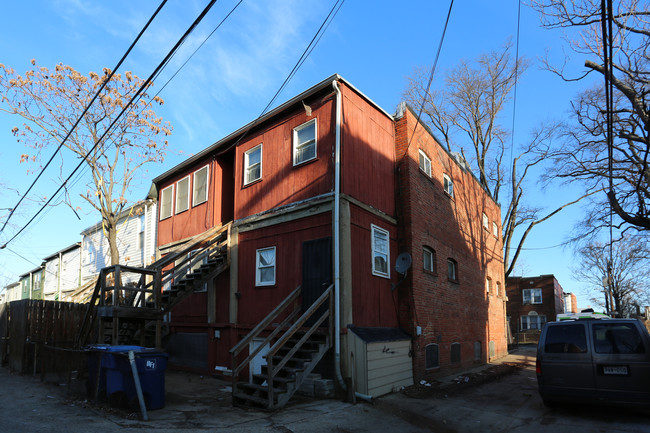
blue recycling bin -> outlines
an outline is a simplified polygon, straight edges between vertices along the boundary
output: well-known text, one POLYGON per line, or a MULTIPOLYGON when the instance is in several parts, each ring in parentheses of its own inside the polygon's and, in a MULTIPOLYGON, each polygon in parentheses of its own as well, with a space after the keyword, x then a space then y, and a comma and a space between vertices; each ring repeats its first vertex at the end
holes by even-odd
POLYGON ((90 348, 91 354, 89 358, 89 390, 98 387, 99 393, 104 393, 110 401, 118 402, 124 400, 133 407, 138 407, 138 398, 132 371, 128 355, 129 350, 134 352, 136 366, 144 399, 148 409, 159 409, 164 407, 165 383, 165 374, 168 355, 155 349, 146 348, 139 346, 118 346, 98 345, 90 348))

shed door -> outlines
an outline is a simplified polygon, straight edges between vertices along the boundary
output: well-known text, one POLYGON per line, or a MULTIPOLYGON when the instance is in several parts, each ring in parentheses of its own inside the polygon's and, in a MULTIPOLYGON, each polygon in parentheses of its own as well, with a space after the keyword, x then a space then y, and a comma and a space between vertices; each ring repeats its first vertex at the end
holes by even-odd
MULTIPOLYGON (((322 294, 332 282, 331 236, 324 238, 303 242, 302 247, 302 287, 303 311, 306 311, 322 294)), ((323 305, 312 317, 306 324, 309 325, 313 324, 320 315, 326 310, 327 306, 323 305)))

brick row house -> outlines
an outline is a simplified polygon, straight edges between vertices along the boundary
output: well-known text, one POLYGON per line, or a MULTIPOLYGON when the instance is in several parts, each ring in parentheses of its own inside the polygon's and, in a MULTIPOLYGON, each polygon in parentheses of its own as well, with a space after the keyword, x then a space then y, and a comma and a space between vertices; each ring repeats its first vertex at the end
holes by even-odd
MULTIPOLYGON (((331 286, 336 303, 330 316, 336 327, 332 352, 321 360, 323 375, 351 377, 354 388, 375 396, 455 368, 488 362, 506 354, 506 316, 499 206, 477 181, 460 157, 447 152, 404 104, 395 116, 389 114, 336 74, 224 138, 152 180, 158 195, 157 247, 162 258, 219 226, 228 229, 228 268, 176 305, 167 318, 171 332, 167 344, 171 363, 204 372, 227 371, 232 367, 231 349, 299 286, 304 311, 331 286)), ((249 374, 260 369, 261 356, 251 363, 249 374)), ((163 286, 163 293, 171 291, 171 281, 163 286)), ((251 352, 261 342, 250 341, 251 352)))
POLYGON ((577 312, 577 304, 575 295, 569 298, 572 302, 571 308, 565 312, 565 294, 562 287, 553 274, 532 277, 524 277, 516 276, 507 278, 507 289, 508 303, 507 312, 510 319, 511 332, 517 337, 519 342, 536 342, 540 331, 545 323, 556 320, 558 314, 566 312, 577 312))

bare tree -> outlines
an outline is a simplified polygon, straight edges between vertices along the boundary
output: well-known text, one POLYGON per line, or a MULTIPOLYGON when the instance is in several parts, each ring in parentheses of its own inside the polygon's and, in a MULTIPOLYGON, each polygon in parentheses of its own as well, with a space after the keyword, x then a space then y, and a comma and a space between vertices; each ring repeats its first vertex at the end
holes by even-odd
POLYGON ((31 162, 40 163, 42 154, 49 153, 61 145, 70 152, 66 155, 61 154, 62 163, 67 158, 83 159, 92 174, 85 193, 80 194, 83 199, 99 212, 107 235, 112 265, 120 262, 116 238, 119 214, 128 204, 127 195, 131 183, 138 171, 147 163, 163 161, 168 143, 165 137, 171 134, 171 126, 154 113, 153 104, 160 105, 164 102, 156 96, 151 101, 145 92, 120 118, 120 113, 144 82, 130 72, 115 74, 92 106, 85 113, 77 128, 64 140, 97 91, 108 78, 110 71, 106 68, 101 75, 91 71, 86 77, 69 66, 58 64, 53 70, 40 66, 32 59, 33 68, 21 75, 5 65, 0 64, 1 111, 22 117, 23 125, 12 128, 13 135, 31 149, 21 156, 21 162, 31 162), (113 121, 115 125, 106 133, 113 121))
POLYGON ((606 139, 607 115, 604 87, 605 68, 603 45, 610 46, 610 41, 602 41, 601 0, 533 0, 533 6, 541 13, 542 25, 550 29, 563 28, 578 34, 565 40, 572 50, 585 58, 586 73, 580 77, 571 77, 565 72, 564 65, 557 67, 546 60, 546 67, 567 80, 583 79, 589 75, 598 74, 597 85, 583 91, 572 104, 573 122, 564 126, 565 151, 556 155, 555 174, 570 182, 578 182, 585 186, 587 191, 608 191, 597 196, 587 217, 586 231, 595 235, 600 228, 609 226, 609 206, 621 220, 614 224, 623 229, 650 230, 650 189, 650 103, 650 5, 647 1, 625 0, 614 2, 612 21, 612 72, 609 78, 613 87, 613 108, 612 191, 609 190, 608 148, 606 139))
POLYGON ((579 250, 580 263, 576 270, 577 275, 583 280, 596 295, 592 298, 593 302, 609 311, 622 316, 626 316, 635 314, 637 306, 647 304, 650 297, 650 269, 648 265, 649 252, 648 245, 642 238, 635 237, 625 237, 613 244, 611 266, 611 282, 607 278, 610 262, 608 245, 598 242, 590 242, 579 250))
POLYGON ((526 203, 526 190, 532 168, 545 162, 556 151, 550 146, 558 130, 555 124, 543 124, 533 131, 528 142, 517 149, 511 149, 509 145, 510 131, 500 123, 499 117, 505 104, 509 101, 516 81, 525 71, 530 63, 525 59, 514 60, 511 55, 512 44, 507 43, 502 50, 480 55, 474 62, 461 61, 459 65, 445 74, 444 87, 427 95, 427 79, 423 70, 418 70, 408 81, 404 96, 407 102, 419 108, 425 99, 423 110, 425 122, 440 134, 442 144, 449 151, 460 152, 477 171, 479 182, 502 206, 502 223, 504 270, 506 278, 512 273, 525 241, 534 227, 549 219, 566 207, 580 200, 581 197, 544 214, 544 209, 526 203), (470 147, 470 159, 465 156, 464 143, 470 147))

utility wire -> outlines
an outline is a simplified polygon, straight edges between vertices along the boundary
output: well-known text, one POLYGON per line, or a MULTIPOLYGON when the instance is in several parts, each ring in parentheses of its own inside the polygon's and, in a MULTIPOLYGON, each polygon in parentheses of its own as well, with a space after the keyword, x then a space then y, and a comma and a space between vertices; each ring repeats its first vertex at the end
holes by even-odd
POLYGON ((64 145, 70 136, 103 90, 108 84, 114 75, 130 53, 146 30, 163 7, 168 0, 163 0, 132 43, 105 80, 81 114, 70 130, 61 142, 37 176, 16 204, 11 210, 10 213, 0 229, 0 233, 3 232, 7 224, 16 210, 32 189, 64 145))
POLYGON ((97 141, 93 147, 89 150, 69 176, 50 198, 25 225, 6 242, 0 248, 3 249, 27 228, 34 220, 51 202, 54 198, 65 186, 86 161, 89 155, 95 151, 103 141, 105 137, 111 129, 134 102, 150 84, 155 76, 165 67, 176 52, 202 20, 216 2, 218 0, 211 0, 211 1, 174 46, 168 53, 151 75, 142 84, 138 90, 125 105, 121 111, 97 141))
POLYGON ((421 117, 427 98, 431 96, 429 94, 435 71, 444 40, 450 17, 453 5, 453 0, 451 0, 448 13, 441 37, 439 43, 436 55, 430 74, 426 90, 423 95, 422 101, 414 128, 413 132, 410 138, 404 153, 400 159, 400 163, 407 154, 410 146, 413 139, 418 126, 420 122, 421 117))

